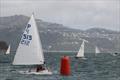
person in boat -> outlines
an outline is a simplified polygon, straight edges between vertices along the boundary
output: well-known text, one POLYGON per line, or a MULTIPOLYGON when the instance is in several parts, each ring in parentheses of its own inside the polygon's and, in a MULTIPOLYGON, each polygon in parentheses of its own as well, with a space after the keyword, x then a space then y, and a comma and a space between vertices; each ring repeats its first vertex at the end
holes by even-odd
POLYGON ((37 65, 36 73, 37 72, 39 72, 45 70, 45 67, 41 65, 37 65))

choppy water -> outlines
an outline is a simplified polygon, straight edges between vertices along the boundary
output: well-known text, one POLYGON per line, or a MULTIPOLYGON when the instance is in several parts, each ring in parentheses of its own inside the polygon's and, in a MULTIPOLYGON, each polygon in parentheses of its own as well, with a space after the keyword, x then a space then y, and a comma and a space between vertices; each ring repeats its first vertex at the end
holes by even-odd
MULTIPOLYGON (((74 57, 76 53, 45 53, 45 57, 47 65, 52 70, 54 74, 52 76, 30 75, 26 75, 20 74, 16 71, 27 68, 24 66, 13 66, 11 63, 7 62, 7 59, 11 59, 12 61, 12 56, 9 58, 4 57, 0 56, 0 80, 120 80, 120 55, 116 56, 113 56, 109 54, 99 54, 95 57, 86 59, 87 60, 83 60, 75 59, 74 57), (71 75, 69 76, 61 76, 59 75, 60 63, 61 56, 64 56, 62 55, 66 55, 70 56, 71 66, 71 75), (5 63, 4 61, 5 59, 5 63)), ((7 57, 9 57, 8 55, 7 57)))

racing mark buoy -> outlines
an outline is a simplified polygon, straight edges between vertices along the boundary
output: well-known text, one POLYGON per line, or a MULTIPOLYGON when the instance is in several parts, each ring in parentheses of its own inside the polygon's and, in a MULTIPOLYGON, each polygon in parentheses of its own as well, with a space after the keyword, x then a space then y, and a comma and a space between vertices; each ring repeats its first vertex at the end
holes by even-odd
POLYGON ((60 74, 66 76, 67 76, 71 74, 70 65, 70 60, 69 56, 63 56, 61 59, 60 74))

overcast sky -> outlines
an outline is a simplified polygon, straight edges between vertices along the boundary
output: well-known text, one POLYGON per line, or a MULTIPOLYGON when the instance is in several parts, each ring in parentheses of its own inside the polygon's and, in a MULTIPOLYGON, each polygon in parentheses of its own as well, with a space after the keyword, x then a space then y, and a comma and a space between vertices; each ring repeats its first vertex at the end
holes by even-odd
POLYGON ((110 29, 115 30, 119 30, 120 28, 120 0, 0 0, 0 16, 9 16, 17 14, 21 14, 29 16, 34 12, 35 14, 35 18, 41 19, 45 21, 52 22, 54 22, 62 24, 69 27, 81 29, 86 29, 94 27, 98 27, 110 29))

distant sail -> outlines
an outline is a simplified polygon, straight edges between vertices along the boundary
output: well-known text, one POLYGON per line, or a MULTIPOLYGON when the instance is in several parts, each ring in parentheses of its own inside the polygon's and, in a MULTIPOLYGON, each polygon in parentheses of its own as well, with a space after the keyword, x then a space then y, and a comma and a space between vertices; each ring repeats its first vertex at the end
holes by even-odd
POLYGON ((84 57, 84 43, 85 45, 84 39, 83 41, 80 48, 79 52, 77 53, 76 57, 84 57))
POLYGON ((100 53, 100 51, 98 47, 96 45, 95 50, 96 55, 98 53, 100 53))
POLYGON ((22 33, 22 37, 17 50, 16 53, 15 57, 14 58, 13 64, 16 65, 33 65, 40 64, 44 64, 44 58, 43 54, 42 47, 39 35, 38 29, 33 15, 32 15, 27 25, 23 34, 22 33))
POLYGON ((9 45, 7 50, 6 53, 6 54, 10 54, 10 45, 9 45))

